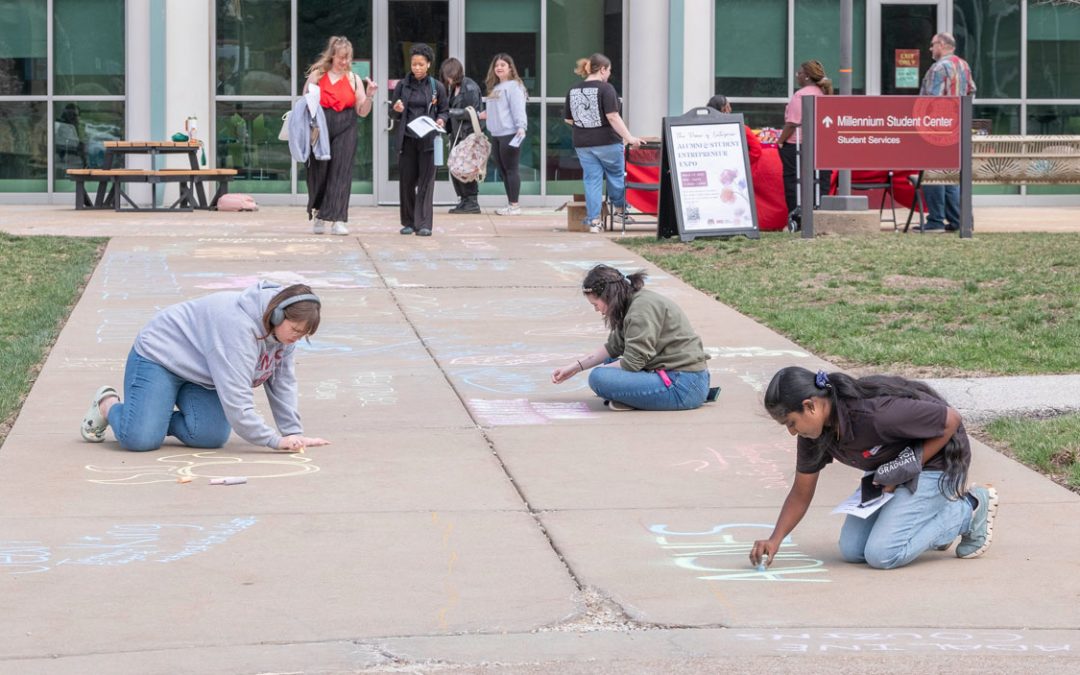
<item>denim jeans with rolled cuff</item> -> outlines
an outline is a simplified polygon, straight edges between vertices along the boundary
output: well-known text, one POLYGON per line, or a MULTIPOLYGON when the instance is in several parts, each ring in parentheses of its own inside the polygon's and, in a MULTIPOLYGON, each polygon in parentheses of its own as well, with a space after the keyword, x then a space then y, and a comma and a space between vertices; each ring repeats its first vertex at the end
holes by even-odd
POLYGON ((154 361, 144 358, 133 349, 129 353, 125 369, 122 402, 114 405, 109 410, 108 421, 122 449, 134 451, 147 451, 159 449, 167 436, 175 437, 187 446, 199 448, 220 448, 228 441, 231 430, 216 391, 185 380, 154 361))
POLYGON ((659 411, 698 409, 704 402, 708 394, 710 379, 708 370, 696 371, 666 371, 671 383, 669 388, 657 371, 628 371, 618 366, 592 368, 589 374, 589 386, 600 398, 620 402, 637 409, 659 411))
POLYGON ((586 207, 586 224, 599 220, 603 195, 603 185, 606 178, 608 190, 608 199, 613 207, 620 210, 625 209, 625 162, 624 147, 622 143, 608 145, 574 148, 583 170, 583 181, 585 189, 586 207))
POLYGON ((950 500, 939 487, 940 471, 929 470, 921 473, 915 493, 902 486, 897 488, 892 499, 866 519, 846 515, 839 539, 840 552, 845 562, 865 563, 874 568, 891 569, 906 565, 928 550, 948 544, 969 531, 973 510, 967 499, 950 500))

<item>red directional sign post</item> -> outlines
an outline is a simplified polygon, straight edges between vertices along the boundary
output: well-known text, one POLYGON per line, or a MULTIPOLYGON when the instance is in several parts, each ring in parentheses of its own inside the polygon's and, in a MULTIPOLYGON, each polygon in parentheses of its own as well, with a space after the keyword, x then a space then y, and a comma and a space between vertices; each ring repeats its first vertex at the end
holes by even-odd
MULTIPOLYGON (((972 233, 971 185, 971 97, 917 96, 804 96, 802 120, 813 120, 812 125, 803 124, 803 140, 799 151, 800 205, 815 204, 815 177, 818 169, 887 171, 959 170, 961 222, 959 226, 960 238, 969 238, 972 233)), ((803 238, 813 238, 813 209, 801 209, 801 229, 803 238)))
POLYGON ((815 101, 815 165, 820 169, 892 170, 905 168, 954 170, 960 167, 961 98, 955 97, 885 96, 824 96, 815 101))

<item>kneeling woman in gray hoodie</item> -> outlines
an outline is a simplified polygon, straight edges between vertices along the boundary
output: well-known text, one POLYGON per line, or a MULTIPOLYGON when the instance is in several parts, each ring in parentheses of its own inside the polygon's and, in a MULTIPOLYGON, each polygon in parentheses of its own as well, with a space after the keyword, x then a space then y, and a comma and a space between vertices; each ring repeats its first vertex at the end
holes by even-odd
POLYGON ((325 439, 304 436, 297 405, 297 388, 293 364, 295 342, 316 332, 320 321, 320 302, 307 285, 296 284, 285 288, 266 280, 241 292, 216 293, 164 308, 139 332, 127 360, 124 378, 124 402, 112 386, 98 388, 80 428, 85 441, 103 442, 105 429, 110 425, 122 449, 137 451, 157 450, 169 435, 190 447, 219 449, 226 443, 232 430, 249 443, 281 450, 293 450, 329 444, 325 439), (263 384, 277 429, 270 427, 255 410, 252 390, 263 384))

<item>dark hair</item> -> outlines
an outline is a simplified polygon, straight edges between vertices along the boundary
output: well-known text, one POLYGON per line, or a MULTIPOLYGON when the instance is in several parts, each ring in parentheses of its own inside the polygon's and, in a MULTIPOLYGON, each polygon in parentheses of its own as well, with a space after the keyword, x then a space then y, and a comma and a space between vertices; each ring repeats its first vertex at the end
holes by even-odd
POLYGON ((459 86, 463 84, 464 72, 462 63, 454 57, 449 57, 441 64, 439 72, 439 78, 448 89, 448 93, 453 93, 449 91, 456 85, 459 86))
POLYGON ((595 53, 587 58, 583 58, 576 61, 574 73, 583 78, 596 72, 605 67, 610 68, 612 64, 611 60, 605 55, 601 53, 595 53))
MULTIPOLYGON (((856 379, 842 372, 816 373, 804 368, 792 366, 781 369, 775 374, 767 387, 764 398, 764 408, 777 422, 783 422, 789 413, 803 411, 803 401, 814 397, 829 398, 833 412, 826 426, 830 431, 811 441, 816 452, 815 463, 838 448, 838 440, 835 433, 837 404, 841 399, 848 400, 887 396, 935 401, 947 405, 945 399, 928 384, 895 376, 873 375, 856 379)), ((946 466, 939 482, 940 490, 951 500, 958 499, 966 490, 967 467, 963 461, 960 444, 955 435, 941 451, 946 466)))
POLYGON ((494 70, 498 61, 504 61, 507 65, 509 69, 509 76, 508 80, 515 81, 520 85, 527 96, 527 92, 524 84, 516 68, 516 65, 512 57, 506 53, 498 53, 491 59, 488 71, 485 80, 485 84, 489 96, 494 91, 495 87, 499 85, 500 81, 494 70))
MULTIPOLYGON (((283 311, 286 320, 290 320, 304 325, 307 329, 307 336, 314 335, 319 327, 321 315, 319 302, 304 300, 285 307, 283 311)), ((270 300, 262 317, 262 325, 266 333, 260 339, 264 339, 272 333, 273 329, 270 319, 273 312, 281 302, 299 295, 314 294, 309 286, 302 284, 294 284, 283 289, 270 300)))
POLYGON ((435 55, 432 47, 425 43, 414 43, 410 50, 410 57, 418 55, 424 57, 430 65, 435 59, 435 55))
POLYGON ((604 321, 608 328, 613 330, 621 327, 624 318, 628 310, 633 294, 642 289, 647 275, 642 270, 625 277, 618 269, 599 263, 587 273, 583 282, 583 293, 592 295, 603 301, 609 307, 604 321))
POLYGON ((722 113, 728 102, 726 96, 718 94, 711 97, 706 105, 710 108, 714 109, 722 113))

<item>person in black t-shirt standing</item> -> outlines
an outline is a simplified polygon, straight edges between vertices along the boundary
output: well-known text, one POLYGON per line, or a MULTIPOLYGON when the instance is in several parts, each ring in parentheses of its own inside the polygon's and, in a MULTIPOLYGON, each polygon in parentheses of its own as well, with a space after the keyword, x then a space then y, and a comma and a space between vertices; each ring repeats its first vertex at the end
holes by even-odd
POLYGON ((770 538, 755 542, 750 553, 751 564, 772 563, 785 538, 803 518, 814 496, 820 470, 835 460, 864 471, 862 503, 870 507, 876 493, 892 493, 892 497, 866 518, 847 515, 838 544, 844 560, 886 570, 906 565, 928 550, 947 550, 958 536, 956 557, 973 559, 986 551, 990 545, 998 499, 993 487, 965 485, 971 456, 970 444, 959 414, 928 385, 898 377, 870 376, 856 379, 842 373, 813 372, 801 367, 786 367, 775 374, 765 392, 764 405, 771 416, 798 437, 796 475, 770 538))
POLYGON ((608 185, 608 197, 613 207, 617 209, 616 219, 626 219, 625 192, 625 160, 623 143, 637 147, 642 141, 632 135, 621 117, 617 92, 608 82, 611 72, 611 60, 598 52, 588 58, 578 60, 575 73, 586 79, 568 90, 564 105, 564 120, 573 127, 573 146, 582 166, 586 200, 586 222, 592 232, 603 232, 600 213, 605 177, 608 185))

